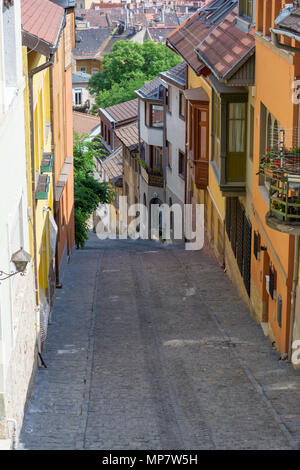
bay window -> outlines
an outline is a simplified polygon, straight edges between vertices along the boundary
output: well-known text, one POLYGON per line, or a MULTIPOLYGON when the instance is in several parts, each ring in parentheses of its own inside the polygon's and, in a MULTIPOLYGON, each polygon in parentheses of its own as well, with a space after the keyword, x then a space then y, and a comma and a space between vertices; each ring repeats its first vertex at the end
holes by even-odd
POLYGON ((146 115, 145 116, 145 121, 147 126, 161 128, 163 127, 163 107, 164 106, 151 103, 146 103, 145 110, 146 115))

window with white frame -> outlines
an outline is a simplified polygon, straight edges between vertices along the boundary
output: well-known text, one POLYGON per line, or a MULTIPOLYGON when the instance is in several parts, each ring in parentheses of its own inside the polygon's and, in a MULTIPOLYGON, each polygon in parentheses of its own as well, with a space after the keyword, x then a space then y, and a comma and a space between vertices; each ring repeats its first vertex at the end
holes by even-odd
POLYGON ((82 89, 80 88, 76 88, 75 91, 75 105, 81 105, 82 103, 82 89))

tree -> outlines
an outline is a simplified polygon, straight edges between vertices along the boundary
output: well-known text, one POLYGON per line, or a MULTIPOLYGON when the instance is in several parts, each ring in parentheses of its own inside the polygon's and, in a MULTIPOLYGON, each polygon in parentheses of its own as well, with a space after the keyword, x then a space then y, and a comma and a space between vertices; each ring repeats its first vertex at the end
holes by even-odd
POLYGON ((96 113, 100 106, 101 107, 105 108, 119 103, 131 100, 136 98, 135 91, 143 86, 145 81, 144 74, 140 72, 137 72, 136 77, 119 83, 113 83, 112 87, 108 90, 104 89, 98 92, 96 96, 95 103, 92 110, 96 113))
POLYGON ((152 79, 160 73, 169 69, 178 64, 182 60, 162 43, 155 43, 147 39, 143 44, 135 43, 131 41, 120 41, 115 43, 110 53, 104 55, 102 71, 92 76, 89 83, 89 91, 96 96, 96 107, 106 107, 135 98, 134 90, 143 86, 144 82, 152 79))
POLYGON ((75 218, 75 240, 77 248, 83 248, 86 240, 88 239, 88 229, 87 220, 100 203, 109 203, 113 200, 115 193, 110 183, 96 181, 93 176, 95 168, 95 159, 103 154, 101 147, 101 143, 96 141, 88 141, 86 135, 79 138, 78 134, 74 132, 74 196, 75 218))

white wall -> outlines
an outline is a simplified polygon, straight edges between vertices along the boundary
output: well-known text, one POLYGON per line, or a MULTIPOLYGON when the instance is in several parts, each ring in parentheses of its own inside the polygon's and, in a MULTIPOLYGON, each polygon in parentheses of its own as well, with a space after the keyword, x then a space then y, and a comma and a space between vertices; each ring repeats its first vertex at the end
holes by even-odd
POLYGON ((167 180, 166 184, 168 189, 177 196, 180 201, 184 203, 184 179, 178 175, 178 154, 179 150, 185 153, 185 121, 179 117, 179 88, 169 84, 169 88, 171 88, 171 112, 167 112, 166 121, 167 133, 166 137, 169 142, 171 142, 172 162, 172 171, 168 167, 166 172, 167 180))
POLYGON ((163 145, 163 129, 161 128, 154 128, 146 126, 145 121, 145 102, 141 100, 139 100, 140 116, 140 133, 141 139, 149 145, 158 146, 162 147, 163 145))
MULTIPOLYGON (((24 80, 22 74, 22 55, 20 9, 20 0, 15 0, 14 7, 8 12, 0 8, 0 99, 1 103, 0 114, 0 250, 0 270, 7 272, 15 271, 15 266, 10 261, 12 254, 23 246, 25 250, 29 252, 29 245, 27 211, 27 191, 26 168, 24 112, 24 80), (10 37, 8 42, 4 34, 8 27, 10 31, 10 37), (5 59, 7 52, 11 53, 10 61, 5 59), (6 78, 9 68, 9 79, 6 78)), ((35 315, 34 308, 31 301, 34 299, 32 267, 32 263, 28 270, 29 274, 21 278, 20 275, 0 282, 0 416, 7 414, 13 414, 21 421, 27 387, 18 383, 22 374, 18 373, 18 377, 12 377, 15 361, 21 366, 19 353, 23 355, 24 347, 28 347, 28 357, 31 357, 32 346, 23 344, 21 339, 27 335, 26 327, 31 330, 28 336, 30 343, 34 342, 35 330, 34 319, 26 317, 27 313, 26 309, 30 310, 29 315, 35 315), (22 397, 18 396, 15 404, 8 395, 8 390, 12 390, 11 382, 15 383, 15 393, 22 393, 22 397)), ((3 424, 0 419, 0 440, 3 435, 3 424)), ((23 380, 28 384, 28 376, 23 380)))

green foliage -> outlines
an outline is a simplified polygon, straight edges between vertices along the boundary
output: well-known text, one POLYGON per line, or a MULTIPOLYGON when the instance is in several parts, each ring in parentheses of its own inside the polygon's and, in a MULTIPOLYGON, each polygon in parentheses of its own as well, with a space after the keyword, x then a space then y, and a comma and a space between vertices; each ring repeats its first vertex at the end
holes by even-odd
POLYGON ((152 79, 162 72, 167 70, 178 64, 181 60, 178 56, 169 49, 162 43, 155 43, 147 39, 143 44, 135 43, 131 41, 120 41, 114 44, 111 53, 105 55, 103 61, 103 71, 92 76, 89 83, 90 92, 96 96, 96 107, 106 107, 135 98, 134 90, 143 86, 144 82, 152 79))
POLYGON ((88 230, 87 220, 100 203, 110 203, 113 199, 115 194, 110 183, 104 182, 99 182, 94 179, 93 174, 95 167, 95 158, 102 156, 103 152, 100 142, 91 142, 86 140, 87 136, 83 136, 79 138, 78 134, 74 133, 74 196, 75 218, 75 239, 77 248, 83 248, 88 236, 88 230))
POLYGON ((144 76, 141 72, 138 72, 135 78, 119 83, 114 83, 109 90, 104 89, 100 91, 96 96, 95 102, 97 103, 93 105, 92 112, 98 113, 99 106, 105 108, 112 105, 131 100, 136 98, 135 91, 143 86, 145 81, 144 76))

